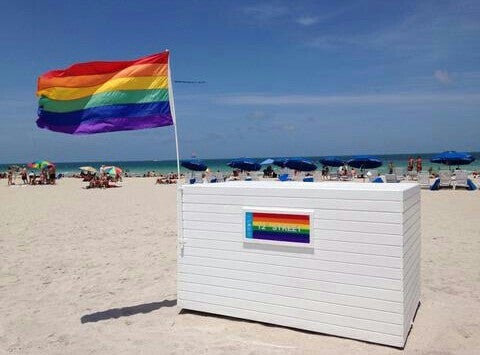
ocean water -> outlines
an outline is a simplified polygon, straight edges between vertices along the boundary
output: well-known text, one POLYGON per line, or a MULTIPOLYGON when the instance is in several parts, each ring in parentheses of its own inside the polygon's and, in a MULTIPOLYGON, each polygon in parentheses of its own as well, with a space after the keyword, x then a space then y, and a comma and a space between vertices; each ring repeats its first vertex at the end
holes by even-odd
MULTIPOLYGON (((98 168, 102 165, 112 165, 117 166, 128 172, 131 176, 143 176, 146 172, 165 173, 176 172, 176 162, 172 160, 164 161, 94 161, 72 162, 55 162, 57 169, 57 173, 62 173, 68 176, 79 172, 79 166, 92 166, 98 168)), ((434 164, 430 162, 430 158, 436 154, 424 154, 412 153, 410 154, 374 155, 383 161, 384 165, 378 169, 381 174, 387 171, 389 162, 393 162, 394 166, 399 167, 406 167, 409 156, 417 157, 421 156, 423 160, 423 169, 426 170, 430 167, 437 171, 446 167, 439 164, 434 164)), ((213 172, 219 170, 223 172, 231 171, 227 164, 231 159, 204 159, 204 161, 213 172)), ((471 153, 478 159, 471 164, 462 168, 472 171, 480 171, 480 152, 471 153)), ((0 164, 0 172, 6 171, 10 165, 18 165, 22 166, 26 163, 13 163, 9 164, 0 164)), ((317 163, 321 156, 314 156, 312 157, 304 157, 310 159, 317 163)), ((254 158, 260 162, 269 157, 258 157, 254 158)), ((338 156, 339 158, 347 160, 352 156, 338 156)), ((188 170, 182 168, 183 173, 188 170)), ((320 168, 321 164, 317 164, 320 168)))

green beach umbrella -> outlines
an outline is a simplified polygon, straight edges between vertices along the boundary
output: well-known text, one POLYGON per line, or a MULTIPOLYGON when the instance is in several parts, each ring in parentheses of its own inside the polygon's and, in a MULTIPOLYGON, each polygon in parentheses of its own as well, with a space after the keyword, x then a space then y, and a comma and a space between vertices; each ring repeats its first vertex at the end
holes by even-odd
POLYGON ((114 176, 122 174, 122 172, 123 172, 121 168, 114 166, 106 166, 102 168, 103 172, 109 175, 114 176))
POLYGON ((56 165, 51 162, 46 160, 40 160, 30 163, 26 164, 29 168, 40 169, 47 168, 51 166, 55 166, 56 165))

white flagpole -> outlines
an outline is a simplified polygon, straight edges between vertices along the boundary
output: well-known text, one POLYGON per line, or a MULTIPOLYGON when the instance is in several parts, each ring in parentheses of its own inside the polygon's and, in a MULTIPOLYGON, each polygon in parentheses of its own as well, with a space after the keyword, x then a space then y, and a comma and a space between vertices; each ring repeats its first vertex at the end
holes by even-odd
MULTIPOLYGON (((168 86, 170 106, 173 121, 174 125, 174 129, 175 143, 176 151, 177 173, 177 183, 179 183, 180 179, 180 167, 179 148, 178 139, 177 124, 175 110, 173 91, 173 82, 171 79, 170 61, 170 57, 169 55, 168 68, 168 86)), ((170 51, 167 48, 166 51, 170 51)))

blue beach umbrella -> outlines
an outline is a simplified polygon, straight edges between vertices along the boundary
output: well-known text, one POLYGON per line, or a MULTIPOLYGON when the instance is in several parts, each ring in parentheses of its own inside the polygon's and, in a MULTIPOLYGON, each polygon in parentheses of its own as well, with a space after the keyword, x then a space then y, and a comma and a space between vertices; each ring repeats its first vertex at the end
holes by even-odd
POLYGON ((189 170, 194 171, 203 171, 207 170, 207 165, 205 165, 201 160, 195 159, 191 159, 193 160, 185 160, 181 162, 181 166, 189 170))
POLYGON ((257 171, 261 169, 261 165, 254 160, 252 159, 244 158, 240 158, 242 159, 235 159, 229 162, 227 165, 232 168, 241 170, 246 171, 257 171))
POLYGON ((429 160, 434 163, 444 164, 449 166, 453 165, 456 166, 463 165, 467 165, 475 161, 475 157, 468 153, 465 152, 447 151, 437 155, 429 160))
POLYGON ((285 161, 285 165, 287 168, 299 171, 307 172, 316 170, 317 166, 310 160, 303 158, 290 158, 285 161))
POLYGON ((379 167, 382 166, 383 162, 378 158, 373 156, 365 155, 361 155, 363 156, 356 156, 351 159, 347 161, 347 164, 352 167, 359 169, 374 169, 379 167))
POLYGON ((335 167, 339 167, 344 165, 345 163, 344 161, 336 157, 325 157, 319 160, 319 162, 324 166, 335 167))
POLYGON ((273 162, 274 165, 279 166, 277 167, 285 168, 286 165, 285 164, 287 160, 287 158, 275 158, 273 162))
POLYGON ((269 158, 265 160, 260 163, 260 165, 269 165, 274 163, 274 159, 269 158))

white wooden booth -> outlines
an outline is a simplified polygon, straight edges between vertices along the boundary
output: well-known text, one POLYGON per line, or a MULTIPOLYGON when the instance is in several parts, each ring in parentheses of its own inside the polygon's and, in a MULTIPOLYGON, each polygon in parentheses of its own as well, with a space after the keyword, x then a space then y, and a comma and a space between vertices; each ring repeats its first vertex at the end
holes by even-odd
POLYGON ((180 187, 178 191, 179 244, 178 253, 178 306, 182 309, 194 310, 269 323, 399 347, 404 347, 420 298, 420 260, 421 240, 420 217, 420 189, 418 184, 388 184, 333 182, 314 183, 253 181, 187 185, 180 187))

